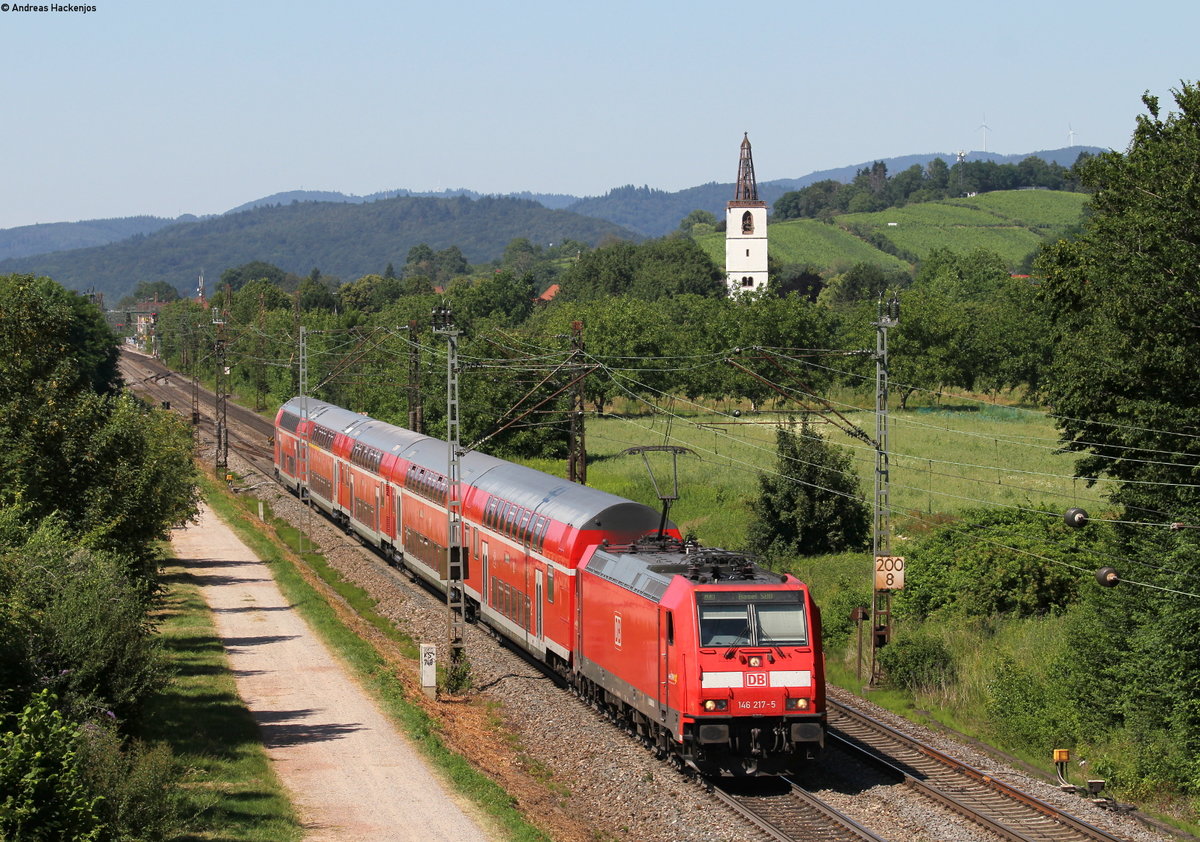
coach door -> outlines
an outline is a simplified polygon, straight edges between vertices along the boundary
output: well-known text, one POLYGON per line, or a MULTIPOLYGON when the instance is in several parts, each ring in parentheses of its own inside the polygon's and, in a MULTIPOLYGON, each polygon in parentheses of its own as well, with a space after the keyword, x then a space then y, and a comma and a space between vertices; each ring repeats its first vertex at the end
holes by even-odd
POLYGON ((541 570, 537 570, 535 574, 535 609, 536 615, 535 622, 536 640, 540 646, 543 636, 543 619, 544 615, 543 596, 543 574, 541 570))
POLYGON ((490 597, 489 554, 489 546, 487 540, 482 540, 480 544, 481 550, 482 579, 481 590, 482 602, 485 607, 490 607, 491 602, 490 597))

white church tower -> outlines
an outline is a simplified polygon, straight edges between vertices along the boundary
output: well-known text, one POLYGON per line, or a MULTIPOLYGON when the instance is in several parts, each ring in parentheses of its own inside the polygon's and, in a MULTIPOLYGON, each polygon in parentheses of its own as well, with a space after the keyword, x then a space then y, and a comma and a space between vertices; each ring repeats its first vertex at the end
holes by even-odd
POLYGON ((768 275, 767 204, 758 198, 750 144, 747 134, 741 143, 739 167, 734 199, 726 204, 726 276, 730 296, 742 291, 755 291, 767 288, 768 275))

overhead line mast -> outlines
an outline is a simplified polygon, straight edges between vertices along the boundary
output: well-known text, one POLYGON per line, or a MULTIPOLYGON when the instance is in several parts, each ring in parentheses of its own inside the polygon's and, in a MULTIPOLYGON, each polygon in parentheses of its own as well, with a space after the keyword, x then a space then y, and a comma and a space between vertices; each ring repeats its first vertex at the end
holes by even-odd
POLYGON ((448 447, 447 462, 447 546, 446 571, 447 634, 450 651, 447 687, 453 692, 465 677, 463 673, 466 667, 464 644, 466 606, 464 584, 467 560, 462 538, 461 442, 459 408, 459 382, 458 337, 462 334, 454 324, 452 310, 444 304, 434 308, 432 315, 433 332, 447 338, 447 392, 446 439, 448 447))
POLYGON ((903 586, 903 560, 891 555, 891 515, 889 499, 889 465, 888 416, 889 384, 887 330, 897 325, 899 320, 899 300, 894 294, 885 306, 881 298, 879 304, 879 319, 874 323, 877 329, 876 372, 875 496, 873 511, 873 578, 871 670, 871 684, 878 683, 883 677, 881 665, 877 657, 878 651, 889 642, 891 635, 891 592, 903 586))

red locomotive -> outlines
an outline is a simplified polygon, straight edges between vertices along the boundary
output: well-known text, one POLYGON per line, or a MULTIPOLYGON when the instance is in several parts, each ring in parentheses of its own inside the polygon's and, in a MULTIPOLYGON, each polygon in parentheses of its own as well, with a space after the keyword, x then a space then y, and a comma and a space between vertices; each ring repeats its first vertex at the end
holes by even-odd
MULTIPOLYGON (((706 774, 773 774, 793 770, 823 745, 826 719, 819 614, 806 586, 791 576, 768 572, 743 555, 686 543, 654 508, 472 451, 461 458, 463 544, 470 560, 464 584, 468 613, 563 675, 576 689, 661 752, 706 774)), ((379 549, 387 559, 438 588, 445 589, 447 556, 447 443, 313 399, 294 398, 280 409, 276 419, 275 464, 277 479, 296 493, 303 491, 331 517, 379 549)))

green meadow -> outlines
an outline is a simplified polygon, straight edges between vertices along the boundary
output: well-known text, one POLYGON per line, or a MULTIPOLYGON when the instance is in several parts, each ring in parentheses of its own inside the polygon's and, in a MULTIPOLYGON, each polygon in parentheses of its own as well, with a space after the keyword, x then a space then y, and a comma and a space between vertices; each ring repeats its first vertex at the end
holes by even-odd
MULTIPOLYGON (((1074 456, 1058 452, 1053 420, 1040 411, 966 400, 935 406, 922 406, 889 413, 890 502, 900 534, 916 533, 967 508, 996 504, 1057 510, 1076 505, 1098 509, 1100 492, 1071 478, 1074 456)), ((644 457, 620 453, 634 445, 669 444, 685 447, 692 452, 678 456, 679 498, 671 508, 671 519, 706 544, 736 548, 745 546, 759 471, 775 469, 775 428, 790 416, 785 412, 742 413, 740 417, 677 403, 653 415, 646 407, 616 405, 612 414, 587 421, 588 484, 656 507, 658 496, 644 457)), ((875 453, 873 447, 814 415, 814 429, 834 443, 849 448, 865 499, 873 500, 875 453)), ((875 415, 862 396, 842 395, 835 406, 870 438, 875 437, 875 415)), ((672 493, 673 475, 670 454, 650 453, 649 462, 662 493, 672 493)), ((561 463, 542 461, 536 467, 561 475, 561 463)))
MULTIPOLYGON (((878 212, 838 215, 830 222, 807 219, 771 223, 769 231, 770 256, 783 263, 807 264, 832 271, 842 271, 862 261, 888 268, 911 268, 911 264, 872 243, 874 237, 890 242, 896 251, 921 258, 942 247, 960 253, 982 248, 993 251, 1016 267, 1045 240, 1059 236, 1080 222, 1087 199, 1086 194, 1041 190, 996 191, 966 198, 915 204, 878 212)), ((725 234, 713 233, 696 239, 718 265, 724 265, 725 234)))

